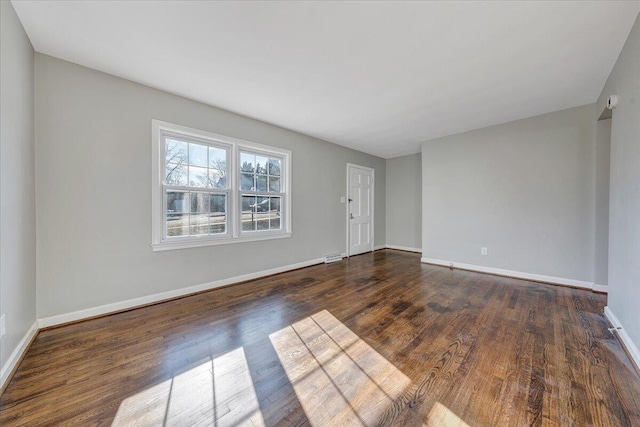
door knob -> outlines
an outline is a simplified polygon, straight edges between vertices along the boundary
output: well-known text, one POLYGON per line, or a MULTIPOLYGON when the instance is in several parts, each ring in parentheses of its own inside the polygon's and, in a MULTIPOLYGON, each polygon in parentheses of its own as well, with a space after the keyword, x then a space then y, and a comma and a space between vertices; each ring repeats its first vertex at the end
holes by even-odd
POLYGON ((350 213, 350 219, 354 219, 354 217, 352 213, 350 213))

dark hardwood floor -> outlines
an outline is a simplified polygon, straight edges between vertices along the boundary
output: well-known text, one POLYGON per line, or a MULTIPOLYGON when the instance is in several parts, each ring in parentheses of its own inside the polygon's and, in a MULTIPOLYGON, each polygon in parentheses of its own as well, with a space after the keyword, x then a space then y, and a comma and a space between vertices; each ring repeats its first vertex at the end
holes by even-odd
POLYGON ((640 380, 602 315, 607 296, 591 292, 420 264, 418 255, 386 250, 327 265, 315 266, 148 307, 40 332, 0 400, 0 425, 114 425, 119 426, 190 425, 391 425, 464 426, 575 425, 640 426, 640 380))

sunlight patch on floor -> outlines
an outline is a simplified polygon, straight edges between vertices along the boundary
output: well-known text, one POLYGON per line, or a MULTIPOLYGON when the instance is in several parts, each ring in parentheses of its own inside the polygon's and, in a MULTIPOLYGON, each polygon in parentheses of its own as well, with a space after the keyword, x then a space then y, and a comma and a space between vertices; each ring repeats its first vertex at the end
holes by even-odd
POLYGON ((374 425, 410 383, 410 379, 326 310, 324 310, 269 335, 271 341, 292 385, 300 403, 312 425, 320 426, 331 425, 374 425))
POLYGON ((112 426, 148 426, 152 425, 181 426, 236 426, 240 425, 257 426, 265 426, 243 348, 239 348, 216 358, 209 360, 187 371, 124 400, 121 404, 112 426))
POLYGON ((461 419, 447 407, 439 402, 436 402, 429 413, 426 423, 424 425, 427 427, 468 427, 470 426, 461 419))

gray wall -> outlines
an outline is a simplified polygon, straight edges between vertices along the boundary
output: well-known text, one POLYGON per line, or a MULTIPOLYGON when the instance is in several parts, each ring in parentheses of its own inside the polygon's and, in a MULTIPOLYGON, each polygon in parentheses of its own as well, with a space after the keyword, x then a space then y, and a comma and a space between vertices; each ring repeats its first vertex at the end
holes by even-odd
POLYGON ((38 318, 60 314, 315 259, 330 253, 346 252, 346 212, 339 199, 346 193, 346 166, 347 162, 375 168, 375 245, 385 244, 385 160, 195 102, 119 78, 36 53, 36 159, 38 250, 37 270, 38 278, 38 318), (159 252, 151 251, 151 119, 156 119, 292 150, 292 218, 293 238, 159 252))
POLYGON ((604 109, 609 95, 618 94, 619 104, 613 111, 611 127, 611 164, 609 230, 609 292, 608 305, 633 341, 636 347, 640 348, 640 16, 635 23, 620 55, 605 85, 597 102, 597 116, 604 109))
POLYGON ((595 243, 594 280, 596 284, 603 285, 607 285, 608 281, 608 250, 609 228, 609 188, 610 166, 611 124, 611 119, 596 122, 595 180, 596 178, 595 189, 596 193, 595 202, 595 243))
POLYGON ((421 153, 389 159, 386 163, 386 203, 386 230, 387 244, 409 248, 421 249, 421 232, 422 219, 421 202, 422 198, 421 153))
POLYGON ((33 133, 34 111, 34 51, 9 1, 1 1, 0 6, 0 130, 0 312, 6 316, 7 333, 0 341, 0 365, 4 367, 9 357, 35 320, 36 292, 35 259, 35 247, 36 237, 35 222, 34 137, 33 133))
POLYGON ((424 142, 422 146, 423 207, 423 257, 582 281, 593 281, 595 213, 595 179, 594 170, 595 132, 594 105, 588 105, 424 142), (488 256, 481 256, 481 247, 488 247, 488 256))

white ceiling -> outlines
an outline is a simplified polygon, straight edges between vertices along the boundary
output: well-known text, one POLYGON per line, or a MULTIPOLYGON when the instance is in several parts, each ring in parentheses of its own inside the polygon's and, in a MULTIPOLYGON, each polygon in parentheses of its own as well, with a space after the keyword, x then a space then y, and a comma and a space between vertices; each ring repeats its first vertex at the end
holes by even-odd
POLYGON ((53 56, 342 145, 387 158, 419 152, 423 140, 594 102, 599 94, 640 10, 640 2, 334 2, 74 1, 12 1, 36 51, 53 56))

